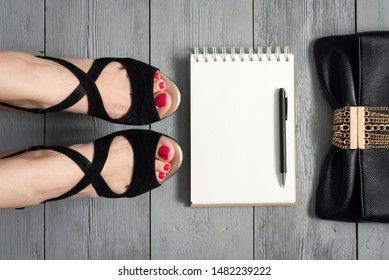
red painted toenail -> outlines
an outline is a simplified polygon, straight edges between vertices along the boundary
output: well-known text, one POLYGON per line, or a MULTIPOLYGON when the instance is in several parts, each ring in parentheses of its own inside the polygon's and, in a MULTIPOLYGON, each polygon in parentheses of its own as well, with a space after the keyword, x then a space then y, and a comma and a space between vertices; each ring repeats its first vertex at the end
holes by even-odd
POLYGON ((159 83, 159 85, 160 89, 164 89, 165 87, 165 83, 163 81, 159 83))
POLYGON ((161 180, 165 179, 165 174, 161 172, 158 174, 158 178, 161 180))
POLYGON ((164 169, 165 171, 169 171, 170 167, 170 163, 169 165, 168 163, 164 165, 164 169))
POLYGON ((158 155, 162 158, 167 160, 169 156, 170 148, 166 146, 161 146, 158 151, 158 155))
POLYGON ((166 100, 167 96, 166 93, 163 93, 159 95, 155 98, 155 102, 156 106, 160 108, 166 106, 167 102, 166 100))
POLYGON ((156 72, 154 75, 154 80, 156 80, 160 79, 160 75, 159 72, 156 72))

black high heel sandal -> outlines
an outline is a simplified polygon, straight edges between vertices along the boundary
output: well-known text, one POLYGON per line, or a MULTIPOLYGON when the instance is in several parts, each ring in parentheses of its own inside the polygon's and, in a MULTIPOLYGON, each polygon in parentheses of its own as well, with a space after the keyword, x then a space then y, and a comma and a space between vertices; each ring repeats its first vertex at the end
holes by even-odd
POLYGON ((94 155, 91 163, 85 156, 70 148, 59 146, 34 146, 26 150, 22 151, 6 156, 6 158, 18 155, 28 151, 43 150, 41 149, 53 150, 65 155, 75 162, 84 173, 83 177, 72 189, 60 196, 45 201, 43 202, 65 199, 78 193, 91 184, 99 196, 111 198, 130 197, 137 196, 156 188, 161 185, 156 177, 155 164, 155 156, 158 142, 162 135, 169 139, 175 150, 174 158, 170 161, 171 167, 163 183, 177 172, 181 165, 183 157, 181 148, 177 142, 168 136, 149 130, 143 130, 133 129, 131 130, 119 131, 98 139, 94 143, 94 155), (125 193, 119 194, 112 191, 100 174, 107 159, 111 143, 118 136, 123 136, 128 140, 132 147, 134 155, 134 166, 132 180, 125 193))
POLYGON ((167 113, 160 117, 157 111, 154 99, 154 93, 153 89, 154 79, 154 75, 159 69, 134 59, 128 58, 103 58, 95 59, 89 71, 86 73, 73 64, 63 59, 45 56, 46 57, 38 56, 39 58, 51 60, 65 67, 76 76, 80 83, 72 93, 61 102, 48 108, 43 109, 29 108, 24 108, 0 102, 0 105, 23 111, 35 113, 45 113, 62 111, 74 105, 86 95, 88 100, 88 114, 111 122, 130 125, 146 125, 163 119, 173 114, 178 108, 180 101, 180 92, 176 84, 168 77, 160 72, 161 79, 165 80, 166 90, 170 94, 172 101, 171 107, 167 113), (105 67, 112 62, 118 62, 122 64, 128 73, 132 90, 132 101, 128 112, 122 117, 118 119, 114 119, 109 116, 104 107, 103 102, 95 82, 105 67))

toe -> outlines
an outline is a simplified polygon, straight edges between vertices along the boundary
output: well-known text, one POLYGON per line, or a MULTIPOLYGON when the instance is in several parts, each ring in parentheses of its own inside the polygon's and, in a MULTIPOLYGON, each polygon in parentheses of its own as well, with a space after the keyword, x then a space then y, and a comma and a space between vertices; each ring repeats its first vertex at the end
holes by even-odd
POLYGON ((156 171, 159 172, 167 174, 171 167, 170 163, 166 163, 166 162, 160 160, 156 160, 156 171))
POLYGON ((165 90, 166 88, 166 84, 164 80, 160 79, 156 80, 154 82, 154 93, 158 92, 159 91, 165 90))
POLYGON ((172 102, 171 96, 166 92, 158 92, 155 96, 155 103, 159 116, 162 116, 168 112, 171 106, 172 102))
POLYGON ((163 136, 162 136, 158 143, 156 153, 156 158, 166 163, 170 162, 173 158, 175 154, 175 150, 173 145, 169 139, 167 137, 163 136))
POLYGON ((162 136, 159 141, 157 146, 156 153, 155 158, 156 156, 156 177, 160 184, 164 180, 168 179, 175 174, 180 167, 183 159, 183 156, 181 148, 177 142, 173 139, 165 136, 162 136))
POLYGON ((156 172, 156 177, 160 183, 165 179, 167 174, 171 167, 170 163, 166 163, 165 161, 159 160, 157 158, 156 163, 156 168, 155 166, 156 172))
POLYGON ((160 183, 166 178, 166 174, 162 172, 156 172, 156 176, 158 179, 159 183, 160 183))
POLYGON ((154 81, 156 81, 160 79, 160 73, 158 70, 156 73, 155 71, 154 77, 154 81))
POLYGON ((179 90, 177 86, 169 77, 158 71, 154 75, 154 92, 155 104, 159 115, 161 119, 168 117, 176 111, 180 103, 181 95, 179 90))

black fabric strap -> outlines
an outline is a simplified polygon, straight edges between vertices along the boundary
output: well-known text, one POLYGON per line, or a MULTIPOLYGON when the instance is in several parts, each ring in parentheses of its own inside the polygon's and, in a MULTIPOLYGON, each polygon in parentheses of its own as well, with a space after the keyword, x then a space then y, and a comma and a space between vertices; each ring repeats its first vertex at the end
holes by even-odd
POLYGON ((53 106, 46 109, 43 109, 39 110, 39 113, 43 113, 54 112, 64 111, 65 109, 69 108, 75 104, 79 101, 84 97, 86 93, 84 88, 82 84, 79 84, 73 92, 65 99, 61 102, 53 106))
POLYGON ((125 124, 148 124, 160 120, 155 104, 153 91, 154 79, 154 74, 159 70, 152 66, 130 58, 118 58, 110 57, 95 59, 87 74, 85 73, 71 63, 57 58, 45 57, 59 63, 70 70, 80 81, 83 89, 76 90, 69 96, 69 100, 65 100, 56 106, 71 106, 86 94, 88 98, 88 114, 94 116, 113 122, 125 124), (109 117, 104 107, 102 99, 95 82, 108 64, 115 61, 122 64, 126 70, 131 83, 132 99, 131 105, 129 111, 121 119, 113 119, 109 117))
POLYGON ((24 153, 30 150, 26 149, 24 150, 22 150, 11 154, 1 158, 2 159, 3 159, 19 155, 24 153))
POLYGON ((127 197, 133 197, 142 194, 160 186, 160 184, 156 178, 155 165, 155 156, 158 142, 162 134, 148 130, 128 130, 123 134, 131 144, 134 154, 134 169, 131 183, 127 191, 124 195, 127 197))
POLYGON ((109 117, 105 110, 100 96, 92 96, 94 93, 88 93, 92 97, 87 100, 92 100, 97 102, 89 104, 89 114, 95 116, 108 120, 108 121, 125 124, 149 124, 154 122, 160 120, 155 104, 153 91, 154 81, 154 75, 158 70, 157 68, 139 61, 129 58, 119 58, 108 57, 104 58, 95 59, 93 64, 88 72, 88 76, 95 81, 96 81, 103 70, 108 64, 114 61, 121 63, 126 70, 130 80, 131 86, 131 105, 129 110, 121 119, 113 119, 109 117))
MULTIPOLYGON (((61 153, 67 156, 71 159, 79 166, 81 170, 85 173, 87 172, 90 166, 90 164, 89 160, 82 155, 75 151, 69 148, 64 147, 52 146, 50 147, 45 147, 45 149, 50 149, 61 153)), ((64 194, 58 197, 47 200, 48 201, 53 201, 67 198, 74 195, 84 189, 90 183, 85 180, 84 179, 85 175, 73 188, 64 194)))
POLYGON ((25 108, 12 105, 6 103, 0 102, 0 105, 3 106, 11 108, 22 111, 36 113, 43 113, 42 110, 43 109, 31 108, 25 108))
POLYGON ((91 165, 82 180, 90 181, 99 196, 111 198, 126 197, 133 197, 142 194, 160 186, 155 174, 155 157, 157 145, 160 138, 161 134, 153 131, 132 129, 132 130, 119 131, 99 139, 94 142, 94 157, 91 165), (124 136, 130 144, 134 154, 134 166, 132 180, 126 192, 122 194, 118 194, 114 193, 101 176, 94 176, 100 173, 106 161, 110 146, 113 140, 117 136, 124 136))
MULTIPOLYGON (((84 173, 83 178, 70 190, 62 195, 58 197, 47 200, 45 201, 53 201, 67 198, 76 194, 92 183, 93 188, 94 186, 91 180, 97 180, 105 183, 104 179, 100 175, 103 165, 97 166, 92 163, 85 157, 76 151, 66 147, 58 146, 34 146, 29 149, 30 151, 46 149, 47 150, 52 150, 56 151, 65 155, 75 162, 84 173)), ((106 148, 109 149, 109 146, 106 148)))
MULTIPOLYGON (((25 108, 4 103, 0 103, 0 105, 19 110, 28 112, 37 113, 45 113, 62 111, 74 105, 86 95, 88 90, 91 91, 98 91, 97 87, 93 81, 81 70, 73 64, 62 59, 52 57, 44 56, 36 56, 39 58, 44 59, 51 60, 63 66, 73 73, 77 78, 81 82, 72 93, 65 99, 59 103, 53 106, 46 108, 42 109, 38 108, 25 108)), ((88 98, 88 102, 90 101, 88 98)))
POLYGON ((80 180, 72 189, 62 195, 45 201, 53 201, 67 198, 72 196, 81 191, 90 184, 93 186, 99 196, 111 198, 126 197, 133 197, 142 194, 160 186, 155 173, 155 156, 158 142, 162 134, 153 131, 132 129, 113 133, 99 139, 94 142, 94 155, 91 163, 86 157, 74 150, 66 147, 58 146, 34 146, 26 150, 18 152, 8 156, 9 157, 18 155, 27 151, 44 150, 53 150, 66 156, 72 160, 84 172, 84 176, 80 180), (126 192, 122 194, 117 194, 113 192, 101 175, 101 172, 107 159, 111 143, 118 136, 123 136, 128 140, 132 148, 134 156, 134 164, 132 180, 126 192))
POLYGON ((91 79, 86 73, 73 64, 65 60, 57 58, 45 56, 39 58, 51 60, 63 66, 73 73, 77 78, 80 82, 76 89, 64 100, 58 104, 44 110, 44 112, 52 112, 58 109, 62 110, 68 108, 72 106, 82 98, 86 93, 88 100, 88 104, 95 103, 101 103, 98 105, 102 106, 102 102, 99 91, 95 83, 95 80, 91 79))
POLYGON ((89 71, 86 73, 73 64, 63 59, 45 56, 38 56, 39 58, 53 61, 65 67, 76 76, 80 83, 76 88, 69 96, 59 103, 46 109, 32 108, 24 108, 4 103, 0 103, 1 105, 15 109, 25 111, 36 113, 44 113, 62 111, 72 106, 82 99, 86 94, 88 101, 88 114, 112 122, 124 124, 140 125, 149 124, 160 120, 155 104, 153 91, 154 79, 154 74, 159 70, 150 65, 134 59, 128 58, 117 58, 111 57, 95 59, 89 71), (100 93, 95 83, 101 73, 107 65, 114 61, 121 63, 126 70, 130 80, 131 85, 132 99, 129 111, 121 119, 114 119, 110 118, 104 107, 100 93))
MULTIPOLYGON (((140 124, 147 124, 155 122, 160 120, 156 107, 153 93, 154 79, 154 74, 159 70, 154 67, 137 60, 126 58, 122 60, 124 60, 124 64, 131 80, 136 82, 132 83, 131 81, 132 89, 132 99, 134 103, 138 106, 136 110, 133 114, 138 116, 140 124)), ((129 119, 131 113, 132 105, 129 114, 129 119)))

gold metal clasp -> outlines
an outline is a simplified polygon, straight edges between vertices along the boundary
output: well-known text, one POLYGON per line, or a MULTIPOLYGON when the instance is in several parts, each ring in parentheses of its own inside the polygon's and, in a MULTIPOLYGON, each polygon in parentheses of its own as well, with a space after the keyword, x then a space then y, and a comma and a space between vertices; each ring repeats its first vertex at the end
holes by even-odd
POLYGON ((344 149, 358 149, 381 148, 389 148, 389 107, 379 107, 357 106, 348 106, 350 107, 345 107, 335 110, 333 116, 333 131, 332 144, 337 147, 344 149))
POLYGON ((365 149, 365 111, 365 107, 357 106, 351 106, 338 109, 334 111, 333 120, 333 136, 332 141, 333 145, 343 149, 365 149))

